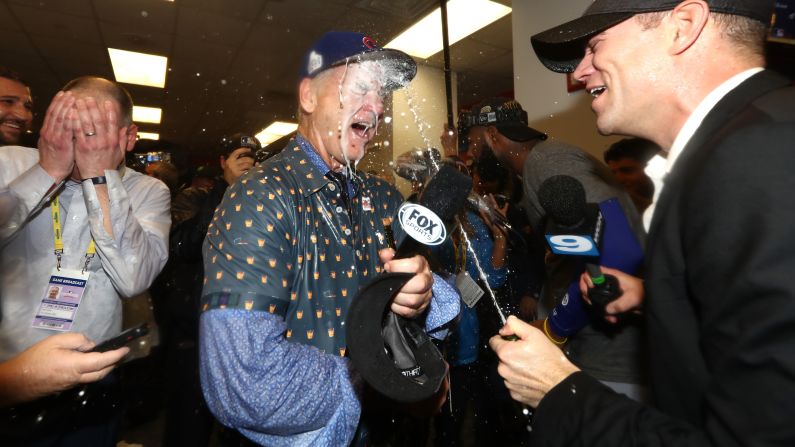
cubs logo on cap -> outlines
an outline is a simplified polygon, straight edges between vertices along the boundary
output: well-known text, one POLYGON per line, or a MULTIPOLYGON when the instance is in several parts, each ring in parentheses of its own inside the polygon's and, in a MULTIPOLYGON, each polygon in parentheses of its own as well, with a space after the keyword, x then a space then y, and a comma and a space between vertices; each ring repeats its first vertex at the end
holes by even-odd
POLYGON ((383 87, 389 91, 401 88, 408 84, 416 74, 417 68, 416 63, 411 56, 399 50, 382 48, 370 37, 362 33, 334 31, 325 34, 309 48, 304 57, 299 74, 301 78, 313 77, 324 70, 348 63, 356 63, 366 61, 384 61, 386 70, 385 78, 382 82, 383 87))

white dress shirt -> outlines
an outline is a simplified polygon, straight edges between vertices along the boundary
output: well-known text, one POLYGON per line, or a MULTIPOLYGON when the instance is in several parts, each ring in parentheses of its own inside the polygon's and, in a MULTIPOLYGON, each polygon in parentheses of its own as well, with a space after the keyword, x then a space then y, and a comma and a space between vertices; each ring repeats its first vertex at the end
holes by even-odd
POLYGON ((644 225, 648 233, 658 197, 664 185, 665 178, 672 168, 685 147, 699 127, 707 115, 722 98, 750 77, 764 70, 762 67, 755 67, 739 73, 725 81, 708 94, 696 107, 680 130, 671 147, 667 151, 667 158, 656 156, 647 164, 646 173, 654 183, 655 190, 652 204, 644 211, 643 220, 644 225))
MULTIPOLYGON (((64 249, 61 268, 80 270, 85 262, 85 255, 93 236, 96 246, 96 254, 89 264, 90 277, 72 328, 97 342, 117 334, 121 329, 121 298, 134 296, 146 290, 164 266, 168 256, 168 237, 170 225, 170 194, 163 182, 122 167, 121 171, 106 170, 113 237, 104 230, 101 208, 92 182, 67 181, 58 194, 60 204, 64 249)), ((0 216, 0 362, 7 359, 56 332, 31 326, 49 280, 56 266, 52 220, 48 202, 40 203, 54 182, 38 163, 37 149, 14 146, 0 148, 0 211, 6 215, 0 216)))

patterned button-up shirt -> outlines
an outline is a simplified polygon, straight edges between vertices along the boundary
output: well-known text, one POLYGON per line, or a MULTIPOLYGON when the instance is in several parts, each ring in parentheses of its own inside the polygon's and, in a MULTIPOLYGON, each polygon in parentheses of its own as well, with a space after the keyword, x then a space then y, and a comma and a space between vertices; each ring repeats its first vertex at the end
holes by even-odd
MULTIPOLYGON (((345 354, 345 320, 349 306, 360 287, 382 271, 377 251, 389 246, 383 232, 403 199, 392 186, 378 179, 354 176, 347 185, 339 185, 328 173, 328 169, 308 142, 299 135, 278 155, 250 171, 228 189, 208 231, 204 249, 205 275, 201 329, 202 379, 207 401, 222 423, 238 428, 256 442, 285 445, 350 442, 360 411, 350 384, 347 360, 339 358, 345 354), (289 388, 295 401, 280 408, 267 408, 270 399, 284 395, 289 388), (350 208, 343 201, 340 187, 349 188, 350 208), (315 405, 321 408, 293 413, 292 409, 315 405), (239 412, 236 407, 252 405, 252 412, 239 412), (246 393, 248 402, 233 402, 246 393), (306 349, 306 345, 322 350, 323 354, 306 349), (272 372, 273 361, 281 369, 278 373, 272 372), (293 342, 274 350, 286 340, 293 342), (258 342, 269 346, 247 346, 258 342), (337 358, 324 358, 325 353, 337 358)), ((434 295, 425 326, 432 329, 452 319, 458 313, 458 298, 443 281, 434 281, 434 295)))
POLYGON ((302 138, 231 187, 208 230, 206 281, 204 291, 204 305, 210 308, 223 306, 264 310, 283 316, 288 324, 287 339, 314 346, 330 354, 345 355, 345 320, 349 304, 362 284, 381 272, 378 251, 388 246, 384 234, 384 226, 389 224, 402 200, 400 194, 381 180, 354 178, 350 211, 341 199, 340 186, 319 169, 310 157, 316 153, 301 148, 302 138))

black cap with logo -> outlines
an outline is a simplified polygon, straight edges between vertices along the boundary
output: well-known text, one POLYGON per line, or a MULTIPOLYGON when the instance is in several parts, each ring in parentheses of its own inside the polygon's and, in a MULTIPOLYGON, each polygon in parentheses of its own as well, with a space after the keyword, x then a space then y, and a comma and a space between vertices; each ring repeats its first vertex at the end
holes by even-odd
POLYGON ((250 154, 247 152, 240 155, 241 156, 247 156, 253 158, 256 152, 261 149, 261 144, 257 138, 244 133, 237 133, 229 137, 225 137, 222 141, 219 150, 219 154, 227 158, 236 150, 242 148, 247 148, 251 149, 250 154))
POLYGON ((459 119, 459 132, 463 134, 468 129, 475 126, 495 126, 501 134, 516 142, 524 142, 536 139, 545 140, 548 135, 528 126, 528 114, 517 101, 498 98, 491 98, 474 107, 471 113, 461 115, 459 119))
MULTIPOLYGON (((595 0, 588 8, 581 17, 532 36, 531 44, 540 61, 549 69, 556 72, 567 73, 573 72, 584 56, 584 49, 588 40, 599 33, 638 14, 671 10, 681 3, 681 0, 595 0)), ((743 16, 769 24, 775 3, 771 0, 708 0, 707 3, 711 12, 743 16)))

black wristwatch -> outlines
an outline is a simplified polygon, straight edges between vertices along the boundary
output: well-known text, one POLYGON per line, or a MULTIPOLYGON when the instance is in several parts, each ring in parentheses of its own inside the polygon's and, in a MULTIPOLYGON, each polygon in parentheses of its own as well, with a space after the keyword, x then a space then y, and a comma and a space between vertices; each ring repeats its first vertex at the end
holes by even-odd
POLYGON ((105 176, 99 176, 97 177, 93 177, 86 180, 90 180, 94 185, 104 184, 107 184, 107 180, 105 176))

